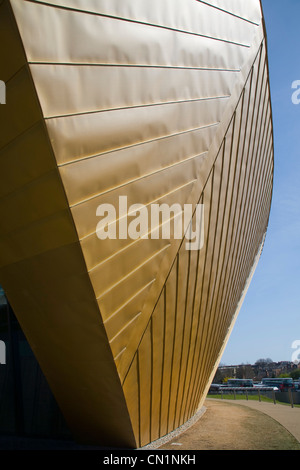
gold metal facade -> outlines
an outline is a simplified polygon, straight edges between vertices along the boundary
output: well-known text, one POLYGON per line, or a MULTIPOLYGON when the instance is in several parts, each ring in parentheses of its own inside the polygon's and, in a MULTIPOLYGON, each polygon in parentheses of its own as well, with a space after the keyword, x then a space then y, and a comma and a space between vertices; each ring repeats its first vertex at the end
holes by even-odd
POLYGON ((265 33, 259 0, 188 1, 170 0, 57 0, 47 1, 5 0, 0 3, 0 47, 1 79, 7 83, 7 104, 0 107, 0 159, 1 185, 0 280, 71 429, 81 442, 139 447, 159 438, 185 422, 201 407, 236 316, 266 234, 272 194, 273 164, 272 122, 265 33), (185 250, 185 239, 130 239, 98 240, 96 233, 96 208, 105 202, 117 206, 119 197, 126 195, 129 204, 204 204, 204 246, 200 251, 185 250))

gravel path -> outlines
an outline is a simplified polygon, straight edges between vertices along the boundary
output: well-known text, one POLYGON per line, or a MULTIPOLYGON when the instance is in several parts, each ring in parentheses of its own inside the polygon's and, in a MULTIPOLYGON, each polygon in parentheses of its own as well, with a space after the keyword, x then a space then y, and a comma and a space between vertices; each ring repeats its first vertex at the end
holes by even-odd
MULTIPOLYGON (((261 411, 237 402, 233 403, 229 401, 208 399, 205 403, 206 412, 194 424, 171 438, 168 442, 157 441, 157 448, 161 450, 260 450, 300 450, 300 444, 294 436, 281 424, 272 417, 261 411)), ((283 406, 286 412, 290 409, 282 405, 272 405, 280 407, 283 406)), ((289 411, 296 411, 294 408, 289 411)))

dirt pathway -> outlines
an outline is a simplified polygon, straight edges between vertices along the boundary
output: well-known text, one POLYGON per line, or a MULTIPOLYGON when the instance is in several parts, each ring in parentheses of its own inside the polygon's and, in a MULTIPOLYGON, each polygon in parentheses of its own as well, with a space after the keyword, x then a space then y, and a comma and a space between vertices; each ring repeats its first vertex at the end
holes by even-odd
POLYGON ((204 415, 190 428, 183 433, 167 443, 158 448, 160 449, 177 450, 300 450, 300 444, 285 428, 272 418, 261 412, 241 405, 228 403, 222 403, 221 401, 207 400, 205 403, 206 411, 204 415))

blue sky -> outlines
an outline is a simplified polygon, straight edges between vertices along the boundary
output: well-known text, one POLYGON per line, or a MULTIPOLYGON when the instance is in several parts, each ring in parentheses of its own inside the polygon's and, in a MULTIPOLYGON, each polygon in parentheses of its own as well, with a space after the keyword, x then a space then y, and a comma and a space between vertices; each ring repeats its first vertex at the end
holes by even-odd
POLYGON ((254 363, 257 359, 269 357, 275 361, 290 360, 294 350, 290 347, 294 341, 300 339, 300 222, 300 106, 292 103, 292 83, 300 78, 299 44, 300 40, 300 0, 262 0, 267 30, 271 89, 273 113, 275 146, 275 167, 273 199, 268 232, 263 253, 233 331, 221 360, 225 364, 254 363))

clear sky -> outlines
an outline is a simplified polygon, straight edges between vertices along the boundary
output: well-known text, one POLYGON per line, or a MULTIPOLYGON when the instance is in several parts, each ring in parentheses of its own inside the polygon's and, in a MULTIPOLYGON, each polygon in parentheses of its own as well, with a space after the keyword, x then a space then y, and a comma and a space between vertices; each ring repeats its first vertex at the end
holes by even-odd
POLYGON ((300 104, 296 105, 292 103, 292 83, 296 80, 300 80, 300 60, 299 56, 300 32, 300 0, 262 0, 267 30, 271 89, 273 113, 275 146, 275 173, 273 199, 268 232, 263 253, 228 344, 221 360, 225 364, 254 363, 257 359, 270 357, 273 361, 291 360, 294 351, 291 346, 295 340, 300 340, 300 189, 300 104))

